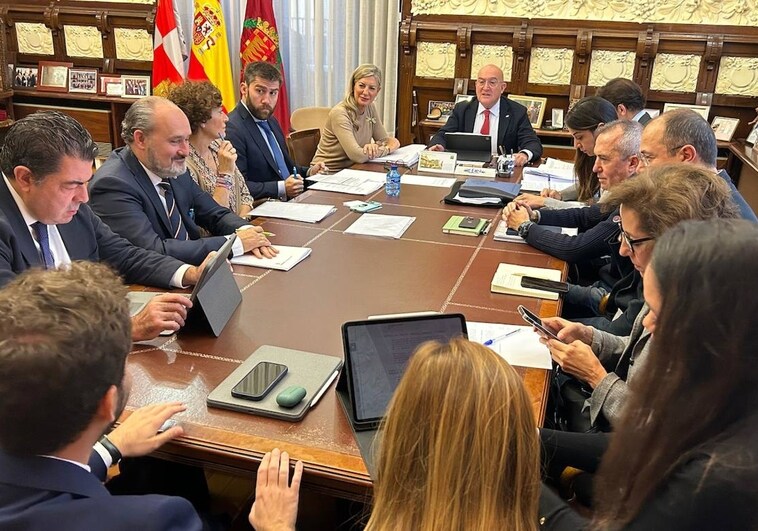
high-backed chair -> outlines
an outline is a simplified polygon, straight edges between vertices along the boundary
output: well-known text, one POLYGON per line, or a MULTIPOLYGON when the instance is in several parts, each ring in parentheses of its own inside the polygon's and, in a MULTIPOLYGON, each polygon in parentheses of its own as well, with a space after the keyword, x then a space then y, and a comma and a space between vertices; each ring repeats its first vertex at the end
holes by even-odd
POLYGON ((291 157, 298 166, 309 166, 316 152, 320 139, 321 134, 319 128, 311 128, 313 129, 297 130, 292 132, 287 139, 287 144, 291 157))
POLYGON ((291 115, 290 119, 291 129, 297 131, 316 128, 323 129, 329 113, 331 109, 328 107, 303 107, 295 110, 291 115))

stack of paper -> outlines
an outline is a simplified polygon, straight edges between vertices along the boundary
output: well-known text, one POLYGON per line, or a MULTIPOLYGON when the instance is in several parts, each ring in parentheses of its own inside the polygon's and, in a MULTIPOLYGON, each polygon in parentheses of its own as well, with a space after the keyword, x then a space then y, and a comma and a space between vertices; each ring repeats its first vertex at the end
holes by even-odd
POLYGON ((541 191, 546 188, 550 188, 556 190, 562 190, 574 184, 575 178, 573 164, 555 159, 549 158, 545 163, 536 168, 527 167, 523 169, 521 185, 522 190, 533 191, 541 191))
POLYGON ((454 178, 438 177, 424 176, 412 174, 403 174, 401 177, 401 184, 408 184, 424 186, 428 186, 446 188, 450 188, 455 183, 456 179, 454 178))
POLYGON ((345 230, 345 234, 353 234, 384 237, 386 238, 399 239, 415 220, 415 217, 387 215, 379 214, 363 214, 360 218, 353 223, 349 228, 345 230))
POLYGON ((509 363, 517 366, 551 370, 552 364, 550 353, 546 346, 539 342, 539 335, 533 331, 532 327, 474 322, 466 322, 468 338, 472 341, 484 344, 489 342, 488 347, 496 352, 509 363))
POLYGON ((231 258, 232 264, 288 271, 311 254, 312 248, 307 248, 284 246, 275 246, 279 252, 274 258, 258 258, 250 254, 246 254, 231 258))
MULTIPOLYGON (((527 243, 524 239, 519 236, 517 231, 509 228, 504 220, 501 220, 498 225, 494 233, 493 238, 496 241, 500 241, 520 243, 527 243)), ((546 225, 539 225, 551 231, 571 236, 575 236, 579 233, 577 228, 569 228, 546 225)))
POLYGON ((285 219, 312 223, 316 223, 333 213, 337 211, 334 205, 313 204, 292 202, 288 202, 268 201, 253 209, 250 213, 250 217, 265 217, 285 219))
POLYGON ((372 159, 368 162, 377 163, 395 163, 401 166, 411 167, 418 162, 420 152, 425 150, 426 146, 422 144, 413 144, 401 147, 392 153, 385 156, 372 159))
POLYGON ((558 293, 535 289, 525 288, 521 286, 521 277, 528 276, 544 279, 557 281, 561 281, 561 271, 552 269, 525 266, 505 263, 500 263, 491 283, 491 291, 494 293, 499 293, 516 295, 554 300, 558 300, 558 293))
POLYGON ((309 179, 317 182, 308 188, 314 190, 320 190, 359 195, 366 195, 374 192, 383 186, 386 179, 385 175, 381 173, 360 170, 344 169, 334 174, 328 175, 320 174, 309 179))

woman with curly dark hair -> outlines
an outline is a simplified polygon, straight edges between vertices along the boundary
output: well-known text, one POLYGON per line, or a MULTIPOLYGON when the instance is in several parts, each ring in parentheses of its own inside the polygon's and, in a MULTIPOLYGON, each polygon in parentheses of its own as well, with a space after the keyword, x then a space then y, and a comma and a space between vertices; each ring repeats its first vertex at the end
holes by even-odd
POLYGON ((192 178, 221 205, 243 217, 253 208, 253 200, 244 178, 236 166, 237 153, 231 143, 224 139, 228 118, 222 107, 222 99, 219 90, 208 81, 186 81, 170 91, 167 97, 183 111, 189 120, 192 133, 190 137, 191 151, 187 163, 192 178))

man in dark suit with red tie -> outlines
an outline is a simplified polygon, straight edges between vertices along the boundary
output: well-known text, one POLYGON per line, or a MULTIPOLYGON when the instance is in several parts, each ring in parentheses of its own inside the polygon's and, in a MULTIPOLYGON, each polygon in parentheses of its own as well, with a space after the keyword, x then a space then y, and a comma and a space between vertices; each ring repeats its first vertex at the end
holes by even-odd
POLYGON ((492 136, 492 153, 497 153, 501 150, 507 153, 514 152, 514 161, 517 166, 522 166, 530 162, 539 161, 543 151, 541 142, 535 133, 529 120, 525 107, 502 96, 507 85, 503 80, 503 71, 495 65, 486 65, 479 70, 476 82, 476 98, 471 100, 458 103, 445 124, 431 139, 429 149, 435 151, 444 151, 446 146, 445 132, 468 132, 492 136))

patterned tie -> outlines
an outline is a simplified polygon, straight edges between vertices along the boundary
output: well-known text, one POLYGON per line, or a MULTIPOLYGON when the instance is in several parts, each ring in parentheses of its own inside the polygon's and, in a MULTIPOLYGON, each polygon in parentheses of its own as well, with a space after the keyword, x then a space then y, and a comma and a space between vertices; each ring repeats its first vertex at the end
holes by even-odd
POLYGON ((181 240, 188 240, 188 234, 183 225, 179 211, 176 207, 173 191, 171 187, 169 179, 164 179, 158 184, 164 191, 164 195, 172 232, 173 230, 173 238, 181 240))
POLYGON ((480 133, 482 135, 489 135, 490 131, 490 112, 487 108, 483 111, 484 119, 480 133))
POLYGON ((42 257, 45 265, 45 269, 55 269, 55 263, 49 243, 48 230, 48 226, 38 221, 31 225, 32 226, 41 250, 42 257))
POLYGON ((281 149, 276 139, 270 126, 267 121, 259 121, 258 123, 262 128, 266 134, 271 151, 279 170, 281 178, 284 179, 288 178, 290 174, 290 169, 287 168, 281 149))

